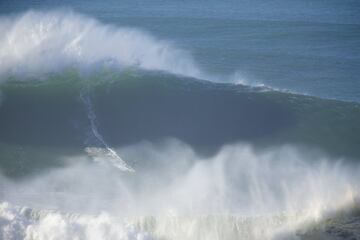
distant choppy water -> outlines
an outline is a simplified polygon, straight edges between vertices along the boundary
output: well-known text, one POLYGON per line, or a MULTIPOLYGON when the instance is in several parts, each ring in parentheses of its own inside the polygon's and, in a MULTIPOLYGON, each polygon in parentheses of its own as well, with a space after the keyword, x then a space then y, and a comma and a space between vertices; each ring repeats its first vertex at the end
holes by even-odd
POLYGON ((107 1, 0 1, 0 122, 0 240, 128 239, 153 239, 205 239, 359 239, 360 133, 360 18, 359 1, 107 1))

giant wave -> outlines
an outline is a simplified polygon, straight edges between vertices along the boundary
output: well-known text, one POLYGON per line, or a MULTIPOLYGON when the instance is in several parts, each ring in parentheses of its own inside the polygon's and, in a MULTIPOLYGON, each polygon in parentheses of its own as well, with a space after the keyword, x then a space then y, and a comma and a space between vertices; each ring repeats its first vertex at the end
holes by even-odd
MULTIPOLYGON (((158 39, 140 30, 110 26, 73 12, 57 11, 30 11, 20 15, 1 18, 0 26, 0 77, 2 96, 0 111, 0 165, 2 173, 0 180, 0 237, 7 240, 66 239, 294 239, 309 237, 314 230, 334 214, 356 215, 357 197, 359 192, 358 163, 360 152, 358 148, 360 112, 359 104, 321 99, 315 97, 270 91, 260 88, 204 81, 199 79, 217 81, 218 76, 209 76, 201 71, 189 54, 169 42, 158 39)), ((331 237, 323 230, 321 238, 331 237)))

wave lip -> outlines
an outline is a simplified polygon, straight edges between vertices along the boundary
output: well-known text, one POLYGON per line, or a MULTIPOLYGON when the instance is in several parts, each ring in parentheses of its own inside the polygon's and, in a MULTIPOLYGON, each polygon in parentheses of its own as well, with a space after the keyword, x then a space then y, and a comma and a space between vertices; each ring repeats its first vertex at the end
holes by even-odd
POLYGON ((148 70, 157 70, 196 77, 200 75, 200 71, 192 59, 185 51, 178 49, 168 42, 156 39, 149 34, 133 28, 120 28, 109 25, 105 25, 91 18, 73 12, 57 11, 42 12, 38 11, 29 11, 21 15, 14 17, 5 17, 0 20, 0 29, 2 33, 0 40, 0 75, 8 74, 29 73, 34 74, 51 72, 69 66, 91 67, 100 62, 122 67, 133 66, 148 70))

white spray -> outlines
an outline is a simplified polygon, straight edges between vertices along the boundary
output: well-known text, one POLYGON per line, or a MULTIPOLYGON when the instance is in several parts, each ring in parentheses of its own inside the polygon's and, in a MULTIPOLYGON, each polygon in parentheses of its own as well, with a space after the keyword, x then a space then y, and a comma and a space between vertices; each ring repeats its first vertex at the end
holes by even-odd
POLYGON ((304 154, 292 147, 286 147, 259 152, 244 144, 229 145, 223 148, 217 155, 207 158, 201 157, 184 144, 176 141, 168 141, 158 145, 144 143, 121 149, 122 154, 133 159, 141 159, 143 164, 137 168, 137 174, 124 175, 112 168, 100 168, 95 164, 83 161, 81 157, 74 157, 76 161, 63 169, 54 169, 43 175, 35 176, 19 182, 2 179, 4 192, 2 199, 11 203, 0 205, 0 224, 9 236, 6 240, 13 239, 20 233, 28 239, 93 239, 96 235, 97 239, 263 239, 291 238, 308 223, 320 221, 333 211, 349 207, 356 202, 355 196, 358 191, 358 177, 350 172, 359 170, 356 165, 351 169, 340 163, 327 160, 318 155, 304 154), (29 206, 31 210, 25 210, 16 206, 29 206))
POLYGON ((19 16, 0 18, 0 28, 1 32, 0 41, 0 75, 11 76, 21 74, 28 76, 36 76, 68 67, 76 66, 82 68, 90 67, 99 62, 112 62, 120 67, 135 66, 143 69, 165 71, 172 73, 196 77, 202 75, 193 60, 185 51, 175 48, 171 43, 156 39, 149 34, 135 29, 125 28, 119 28, 109 25, 104 25, 93 19, 78 14, 61 11, 39 12, 33 10, 19 16))

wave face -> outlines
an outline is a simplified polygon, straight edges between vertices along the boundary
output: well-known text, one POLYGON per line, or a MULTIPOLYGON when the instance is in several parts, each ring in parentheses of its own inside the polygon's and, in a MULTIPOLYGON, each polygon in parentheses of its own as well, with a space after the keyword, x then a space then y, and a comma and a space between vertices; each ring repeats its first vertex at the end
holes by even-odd
MULTIPOLYGON (((327 239, 334 237, 330 231, 321 231, 340 216, 346 220, 358 218, 360 139, 360 107, 358 103, 336 101, 276 91, 263 87, 219 83, 219 77, 203 73, 188 53, 168 42, 157 39, 139 30, 104 25, 93 19, 72 12, 56 11, 45 12, 30 11, 25 14, 0 18, 0 70, 1 94, 0 119, 0 240, 85 239, 226 239, 313 239, 312 234, 327 239)), ((351 226, 358 224, 358 220, 353 220, 351 226)), ((357 237, 355 229, 350 235, 357 237)))
POLYGON ((116 28, 112 26, 102 24, 93 19, 78 14, 61 11, 45 12, 31 11, 19 16, 6 18, 1 18, 0 27, 2 34, 0 38, 0 74, 8 74, 8 75, 25 73, 30 75, 42 73, 46 73, 73 66, 84 68, 93 68, 95 64, 101 63, 123 67, 134 66, 144 69, 157 70, 196 77, 201 74, 187 53, 176 48, 170 43, 156 39, 150 35, 135 29, 125 28, 116 28))
MULTIPOLYGON (((189 144, 198 152, 206 155, 213 154, 224 145, 239 142, 249 142, 260 148, 293 144, 321 150, 335 157, 344 157, 352 159, 360 159, 360 154, 358 146, 360 131, 358 124, 360 120, 360 109, 358 104, 319 99, 312 97, 269 91, 264 91, 260 88, 254 88, 206 82, 159 72, 152 72, 133 69, 122 71, 104 68, 88 76, 73 70, 47 76, 47 81, 37 81, 25 82, 13 81, 2 86, 3 101, 0 110, 0 139, 4 144, 3 150, 9 144, 28 147, 22 149, 29 159, 36 162, 50 162, 41 159, 48 155, 44 149, 58 149, 60 156, 63 151, 69 154, 81 153, 85 147, 107 148, 124 146, 142 141, 158 141, 170 137, 176 138, 189 144), (43 149, 42 158, 36 148, 43 149)), ((7 159, 17 173, 17 156, 8 153, 7 159)))

